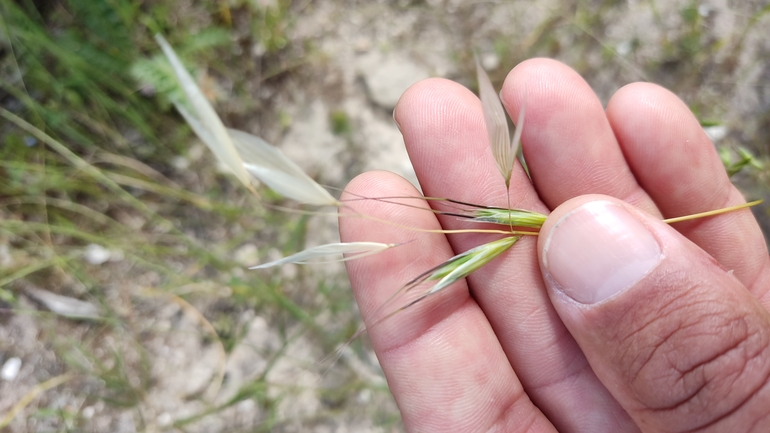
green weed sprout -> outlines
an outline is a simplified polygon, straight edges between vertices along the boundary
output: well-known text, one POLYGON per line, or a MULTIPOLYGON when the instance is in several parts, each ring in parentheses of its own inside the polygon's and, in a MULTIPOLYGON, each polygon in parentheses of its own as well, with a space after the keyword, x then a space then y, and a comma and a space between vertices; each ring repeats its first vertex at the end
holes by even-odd
POLYGON ((749 150, 739 146, 736 150, 739 159, 734 160, 732 150, 724 145, 718 149, 719 156, 722 162, 725 167, 727 172, 730 177, 742 171, 745 167, 750 166, 760 170, 764 168, 764 166, 749 150))
MULTIPOLYGON (((320 207, 350 208, 348 204, 335 198, 274 147, 254 135, 225 127, 171 47, 162 36, 157 35, 156 39, 168 59, 187 100, 171 100, 196 134, 247 189, 257 196, 255 184, 263 183, 281 195, 300 203, 320 207)), ((465 251, 422 273, 398 289, 379 309, 386 308, 402 294, 409 292, 417 294, 413 299, 397 306, 375 321, 375 325, 460 281, 491 262, 514 245, 523 236, 536 236, 548 216, 534 211, 484 206, 446 198, 428 197, 357 197, 352 200, 373 200, 407 206, 403 201, 408 198, 442 202, 453 207, 450 211, 428 210, 438 214, 453 216, 475 222, 497 225, 499 229, 433 230, 410 228, 416 232, 445 233, 499 233, 500 238, 465 251)), ((480 97, 493 156, 507 188, 511 187, 510 180, 524 123, 525 107, 521 108, 513 138, 509 133, 505 110, 486 73, 476 60, 480 97)), ((250 269, 262 269, 290 263, 301 264, 346 261, 377 254, 404 244, 371 242, 347 242, 316 246, 277 260, 255 266, 250 269)), ((665 220, 670 223, 714 215, 755 205, 762 201, 756 201, 737 206, 665 220)), ((354 215, 382 222, 388 222, 352 211, 354 215)), ((366 331, 363 326, 348 342, 366 331)))

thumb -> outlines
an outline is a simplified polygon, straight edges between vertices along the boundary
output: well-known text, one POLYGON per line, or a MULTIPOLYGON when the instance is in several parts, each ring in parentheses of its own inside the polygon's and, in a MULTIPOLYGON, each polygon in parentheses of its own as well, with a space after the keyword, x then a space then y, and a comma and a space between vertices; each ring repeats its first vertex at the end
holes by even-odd
POLYGON ((702 250, 666 224, 618 200, 603 196, 583 196, 569 201, 555 210, 542 228, 538 246, 542 272, 554 307, 586 356, 598 377, 644 431, 770 431, 770 316, 741 283, 702 250))

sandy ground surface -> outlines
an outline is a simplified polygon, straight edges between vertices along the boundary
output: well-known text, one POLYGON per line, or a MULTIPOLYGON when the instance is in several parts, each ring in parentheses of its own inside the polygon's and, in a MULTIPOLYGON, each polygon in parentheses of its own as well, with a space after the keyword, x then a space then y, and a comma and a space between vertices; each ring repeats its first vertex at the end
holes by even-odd
MULTIPOLYGON (((722 140, 745 142, 768 131, 767 114, 770 109, 770 41, 767 17, 746 32, 737 50, 730 47, 747 28, 748 16, 761 8, 759 2, 705 1, 697 4, 697 12, 708 22, 702 40, 724 41, 706 61, 699 60, 699 77, 688 77, 688 59, 666 54, 666 42, 678 39, 685 28, 681 9, 692 3, 627 1, 611 7, 597 1, 581 6, 556 0, 500 2, 428 1, 317 1, 297 6, 290 38, 314 43, 316 56, 296 77, 283 83, 279 93, 266 93, 291 121, 286 129, 267 124, 239 125, 274 143, 312 175, 329 185, 341 187, 358 172, 374 169, 391 170, 418 184, 391 114, 399 95, 412 83, 428 77, 445 77, 473 87, 472 51, 476 51, 497 84, 515 62, 533 54, 554 56, 583 72, 604 102, 621 86, 635 80, 650 80, 669 86, 687 100, 711 101, 725 127, 722 140), (352 127, 349 135, 334 134, 328 118, 336 111, 345 112, 352 127), (595 5, 602 18, 596 23, 580 17, 595 5)), ((229 352, 215 343, 194 309, 179 301, 143 296, 127 314, 139 314, 141 326, 125 333, 142 337, 131 344, 87 320, 64 321, 53 329, 30 313, 0 317, 0 364, 17 357, 21 362, 19 373, 0 381, 0 417, 38 385, 66 370, 48 336, 59 333, 73 347, 93 342, 105 352, 122 351, 124 363, 149 365, 145 375, 119 379, 142 391, 115 394, 116 402, 90 398, 112 384, 78 377, 34 400, 7 428, 8 432, 77 431, 100 432, 170 431, 205 432, 264 431, 268 409, 255 398, 243 398, 234 405, 206 414, 207 410, 235 398, 241 384, 266 374, 266 387, 254 393, 267 396, 278 419, 268 428, 278 432, 382 432, 403 430, 373 353, 365 349, 345 356, 328 375, 313 366, 328 350, 312 332, 303 332, 297 324, 284 329, 270 317, 246 310, 235 319, 246 332, 229 352), (68 425, 29 415, 41 409, 74 413, 68 425), (358 384, 339 397, 328 391, 347 382, 354 376, 358 384), (190 417, 199 417, 182 426, 173 424, 190 417)), ((309 244, 328 242, 336 238, 333 222, 311 221, 309 244)), ((118 311, 129 291, 117 277, 113 286, 105 287, 105 297, 118 311)), ((258 243, 244 245, 232 253, 245 266, 253 262, 256 252, 270 247, 258 243)), ((116 366, 101 363, 99 353, 70 361, 108 372, 116 366)), ((327 278, 342 282, 341 267, 322 270, 327 278)), ((116 263, 108 270, 119 276, 132 271, 116 263)), ((31 312, 41 308, 31 299, 23 302, 31 312)), ((150 287, 152 275, 133 277, 134 283, 144 278, 150 287)), ((243 57, 259 56, 259 46, 243 57)), ((217 303, 205 301, 203 311, 217 303)), ((80 351, 69 350, 75 359, 80 351)))

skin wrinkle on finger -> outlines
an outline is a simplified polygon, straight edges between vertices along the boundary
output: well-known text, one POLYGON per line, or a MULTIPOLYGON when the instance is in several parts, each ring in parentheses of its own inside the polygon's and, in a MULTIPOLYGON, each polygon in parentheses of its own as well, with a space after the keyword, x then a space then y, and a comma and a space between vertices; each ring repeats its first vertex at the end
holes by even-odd
MULTIPOLYGON (((553 308, 546 308, 542 302, 529 302, 524 307, 525 312, 521 317, 518 324, 519 332, 498 332, 498 336, 502 339, 508 339, 515 345, 519 347, 532 347, 536 344, 541 347, 538 361, 543 365, 559 365, 558 369, 545 368, 538 370, 533 369, 528 376, 527 384, 530 389, 545 389, 557 387, 558 384, 567 382, 587 366, 587 361, 580 351, 565 352, 558 350, 549 350, 574 344, 572 336, 564 326, 555 330, 551 327, 546 327, 539 323, 542 313, 555 316, 552 320, 559 320, 553 308)), ((516 302, 515 298, 509 302, 516 302)))
MULTIPOLYGON (((614 401, 610 396, 603 393, 587 393, 582 390, 593 388, 596 378, 582 352, 557 350, 560 347, 569 347, 575 344, 571 334, 564 328, 554 330, 552 327, 546 327, 536 321, 537 312, 524 308, 527 312, 516 326, 517 332, 508 332, 504 329, 496 333, 501 340, 507 340, 517 347, 537 347, 537 358, 534 366, 528 366, 526 388, 529 393, 535 395, 547 395, 550 400, 571 408, 573 418, 579 419, 576 425, 593 425, 595 431, 603 431, 598 426, 602 424, 607 431, 618 431, 618 426, 626 415, 613 414, 611 410, 603 414, 595 409, 607 405, 607 400, 614 401), (581 396, 577 400, 574 394, 562 391, 565 389, 575 389, 581 396), (535 323, 529 324, 530 319, 535 323)), ((539 305, 541 309, 546 310, 542 303, 536 304, 529 302, 532 306, 539 305)), ((548 302, 548 313, 556 315, 548 302)), ((510 302, 517 302, 515 298, 510 302)), ((513 254, 516 250, 508 252, 513 254)), ((539 268, 534 270, 539 273, 539 268)), ((554 320, 559 320, 557 316, 554 320)))
MULTIPOLYGON (((675 232, 669 227, 663 226, 653 230, 666 256, 657 271, 647 276, 622 297, 612 298, 590 309, 580 304, 564 316, 571 329, 579 321, 588 334, 579 338, 593 365, 607 383, 617 384, 616 394, 640 424, 668 431, 688 431, 695 428, 710 427, 717 431, 734 431, 741 418, 766 406, 770 398, 758 397, 768 386, 767 379, 770 375, 770 314, 755 302, 737 280, 720 269, 715 261, 690 243, 678 244, 669 240, 675 232), (713 270, 713 274, 683 271, 700 268, 713 270)), ((556 302, 576 305, 563 296, 554 298, 556 302)))
POLYGON ((659 206, 664 216, 671 217, 675 213, 684 214, 698 212, 697 208, 716 208, 727 203, 727 199, 733 188, 726 175, 721 162, 702 128, 686 106, 674 95, 654 85, 629 85, 618 91, 608 105, 607 114, 619 135, 620 141, 632 169, 641 185, 653 194, 658 196, 659 206), (704 191, 708 191, 707 195, 693 195, 692 191, 704 191), (650 130, 651 123, 660 126, 654 130, 650 130), (665 160, 659 153, 665 149, 665 160))
POLYGON ((619 342, 618 346, 626 350, 618 351, 618 360, 632 359, 632 361, 621 361, 623 365, 630 365, 627 376, 630 382, 636 382, 643 366, 647 364, 658 348, 678 330, 681 324, 673 324, 665 320, 677 311, 673 308, 688 298, 697 287, 689 281, 686 275, 675 275, 675 273, 667 273, 665 279, 669 281, 680 281, 677 292, 667 293, 665 302, 661 303, 662 307, 651 312, 644 309, 632 309, 626 312, 626 322, 637 324, 632 327, 615 326, 615 332, 607 336, 607 340, 619 342), (636 339, 641 335, 654 336, 656 341, 647 343, 648 348, 642 351, 638 350, 636 339), (671 329, 664 333, 659 326, 662 323, 671 329))
MULTIPOLYGON (((525 406, 516 401, 512 401, 507 407, 507 410, 501 412, 487 433, 494 433, 498 432, 503 433, 517 432, 526 433, 530 432, 533 433, 553 430, 553 426, 547 425, 544 417, 540 417, 531 412, 526 412, 522 413, 521 406, 525 406)), ((522 393, 520 398, 527 398, 526 393, 522 393)))
MULTIPOLYGON (((440 149, 446 147, 444 137, 451 141, 454 137, 472 136, 473 132, 464 127, 469 124, 480 125, 479 120, 483 122, 483 118, 477 118, 467 111, 457 109, 465 104, 463 100, 468 96, 442 92, 443 85, 450 83, 456 84, 442 79, 430 79, 421 86, 422 93, 421 98, 432 101, 443 101, 443 103, 432 104, 430 110, 414 109, 405 106, 409 100, 409 88, 402 97, 394 112, 395 119, 402 119, 402 112, 409 110, 408 119, 398 120, 402 127, 405 142, 410 141, 410 136, 417 135, 435 137, 433 145, 440 149), (451 122, 436 122, 436 119, 456 119, 451 122), (408 128, 402 125, 408 121, 408 128)), ((451 164, 461 167, 461 171, 445 165, 447 160, 442 160, 410 154, 411 160, 420 159, 419 167, 422 171, 437 174, 442 182, 451 182, 455 179, 443 178, 445 173, 463 171, 467 174, 466 182, 491 188, 493 184, 483 182, 482 179, 488 179, 492 176, 487 172, 486 155, 475 153, 471 155, 464 155, 460 158, 451 159, 451 164)), ((473 202, 483 201, 486 196, 480 197, 451 197, 458 200, 473 202)), ((412 153, 419 149, 407 147, 407 151, 412 153)), ((429 196, 435 195, 428 189, 423 190, 429 196)))
MULTIPOLYGON (((399 365, 404 368, 392 372, 405 379, 403 387, 395 388, 393 393, 413 401, 431 402, 426 405, 411 405, 409 409, 420 408, 411 418, 418 420, 415 431, 495 431, 495 426, 505 419, 505 414, 512 412, 524 417, 538 420, 539 431, 548 431, 552 429, 540 412, 532 405, 520 384, 507 388, 503 399, 495 398, 491 399, 478 396, 471 400, 463 399, 463 394, 456 391, 467 386, 454 384, 469 376, 468 371, 476 368, 480 370, 471 376, 471 382, 490 382, 499 384, 502 379, 499 374, 493 374, 497 369, 495 363, 487 362, 494 359, 504 360, 504 357, 487 357, 485 364, 477 365, 459 362, 441 363, 441 355, 435 356, 429 361, 430 365, 440 364, 433 368, 421 368, 411 363, 397 362, 390 362, 389 358, 397 357, 402 358, 411 356, 406 352, 423 347, 431 347, 433 352, 446 353, 453 359, 475 361, 478 350, 467 349, 465 353, 458 353, 456 346, 448 343, 444 334, 457 332, 448 319, 436 324, 434 329, 422 335, 407 345, 381 354, 381 358, 385 364, 399 365), (456 370, 464 374, 445 374, 440 367, 444 364, 451 365, 452 370, 456 370), (426 395, 424 386, 418 384, 426 381, 436 386, 430 394, 426 395), (462 419, 461 423, 446 414, 455 415, 459 413, 468 413, 462 419), (481 407, 476 407, 479 402, 484 403, 481 407)), ((460 338, 465 341, 473 341, 473 338, 460 338)), ((456 314, 466 314, 459 309, 456 314)))
MULTIPOLYGON (((581 351, 564 351, 559 348, 569 347, 575 344, 573 338, 564 326, 555 328, 544 324, 542 319, 544 314, 555 321, 559 320, 554 310, 539 296, 522 297, 504 285, 487 285, 484 290, 502 305, 515 303, 522 312, 515 326, 511 326, 496 331, 498 338, 516 347, 538 347, 538 355, 535 364, 528 367, 527 386, 530 391, 549 388, 556 383, 567 381, 569 377, 582 371, 581 365, 586 363, 581 351)), ((506 260, 515 263, 523 261, 516 257, 517 251, 509 251, 506 260)), ((502 264, 492 264, 490 279, 495 279, 495 273, 502 264)), ((519 279, 515 273, 507 274, 508 278, 519 279)), ((517 269, 520 275, 529 271, 517 269)), ((534 268, 532 272, 539 272, 539 268, 534 268)), ((545 297, 545 292, 540 292, 545 297)), ((534 242, 534 239, 526 239, 534 242)))
MULTIPOLYGON (((416 420, 417 430, 446 431, 447 427, 464 430, 471 426, 490 425, 489 418, 497 418, 502 410, 496 410, 495 405, 486 404, 478 407, 478 400, 489 401, 482 395, 469 395, 458 391, 469 388, 463 383, 474 384, 476 388, 489 386, 492 372, 500 371, 502 366, 492 362, 488 365, 474 365, 473 350, 469 348, 463 349, 451 341, 461 339, 450 322, 460 318, 450 316, 405 345, 393 348, 381 353, 380 357, 385 364, 398 366, 390 372, 408 380, 402 380, 392 391, 399 394, 400 406, 404 400, 415 402, 419 401, 434 402, 427 405, 412 404, 405 408, 405 412, 416 411, 410 418, 416 420), (434 356, 427 362, 434 368, 426 368, 406 362, 400 362, 399 359, 416 358, 409 353, 418 350, 423 350, 429 346, 434 356), (453 374, 445 372, 446 368, 463 372, 466 374, 453 374), (454 419, 457 414, 467 414, 459 419, 454 419), (431 383, 430 387, 425 386, 426 382, 431 383), (453 424, 446 424, 451 418, 453 424), (441 409, 441 413, 436 413, 437 409, 441 409)), ((526 395, 519 384, 495 399, 504 401, 503 407, 507 407, 526 395)), ((456 310, 455 315, 465 315, 470 307, 470 303, 466 307, 456 310)), ((489 361, 500 360, 505 358, 490 356, 489 361)))
MULTIPOLYGON (((672 359, 671 367, 679 377, 678 381, 683 383, 682 387, 691 390, 688 400, 700 392, 715 379, 715 374, 725 376, 723 369, 719 367, 706 371, 707 366, 718 364, 724 359, 731 356, 739 360, 739 364, 729 376, 736 379, 746 372, 750 360, 766 349, 768 345, 760 343, 756 350, 751 350, 756 344, 749 341, 756 338, 758 334, 751 334, 747 328, 746 321, 751 319, 746 317, 726 318, 730 322, 724 327, 728 327, 733 331, 731 337, 732 344, 727 344, 710 354, 704 355, 702 359, 683 365, 681 359, 672 359), (695 382, 695 386, 687 384, 695 382), (738 354, 732 355, 735 351, 738 354)), ((709 340, 713 337, 710 333, 698 330, 699 323, 696 322, 690 325, 694 330, 688 333, 687 327, 683 327, 678 333, 687 334, 687 338, 693 338, 709 340)), ((680 407, 682 403, 667 407, 663 406, 652 408, 658 410, 671 410, 680 407)), ((672 335, 672 339, 676 337, 672 335)))
MULTIPOLYGON (((702 330, 703 318, 692 315, 687 320, 664 335, 656 335, 657 341, 649 344, 649 348, 645 350, 643 355, 626 351, 625 355, 633 357, 635 366, 629 369, 628 377, 630 383, 647 383, 647 379, 642 377, 646 367, 653 363, 652 359, 658 359, 667 365, 666 369, 670 382, 679 384, 685 395, 674 402, 655 405, 650 405, 648 409, 656 411, 677 409, 689 401, 707 385, 710 379, 704 375, 703 366, 710 364, 724 355, 740 346, 747 337, 745 332, 732 338, 733 343, 719 348, 710 345, 706 350, 712 350, 698 358, 692 358, 692 353, 686 353, 682 356, 675 356, 680 354, 670 342, 680 339, 702 339, 709 340, 714 339, 713 332, 702 330)), ((649 331, 650 327, 656 330, 664 319, 656 319, 638 329, 634 334, 655 334, 657 331, 649 331)), ((693 305, 689 309, 700 309, 693 305)))
MULTIPOLYGON (((651 319, 635 327, 625 336, 617 335, 619 347, 625 348, 617 357, 619 365, 629 365, 625 377, 628 383, 636 384, 636 390, 647 389, 648 398, 651 402, 657 399, 660 388, 679 391, 668 395, 673 400, 663 403, 642 403, 646 409, 653 412, 674 411, 692 403, 714 378, 725 376, 723 367, 712 368, 710 376, 705 368, 729 355, 750 337, 744 325, 736 329, 731 323, 742 325, 745 317, 725 317, 722 321, 719 312, 723 307, 719 299, 702 300, 692 303, 691 298, 702 298, 702 294, 692 292, 699 290, 700 285, 691 281, 687 285, 692 288, 667 299, 664 308, 640 313, 651 319), (681 321, 671 322, 671 317, 681 318, 681 321), (719 334, 704 329, 720 329, 719 334), (725 330, 733 330, 727 339, 725 330), (650 377, 649 371, 653 371, 654 379, 650 377), (687 343, 693 340, 697 343, 687 343), (668 372, 662 375, 660 371, 668 372)), ((634 323, 638 317, 626 317, 623 322, 634 323)), ((646 394, 637 392, 637 398, 644 400, 646 394)), ((695 408, 689 412, 700 413, 704 408, 695 408)), ((629 329, 622 324, 617 324, 618 329, 629 329)), ((742 364, 737 368, 742 371, 742 364)))
POLYGON ((751 288, 752 293, 757 297, 761 305, 763 305, 766 309, 770 309, 770 256, 767 256, 759 272, 753 279, 749 280, 746 286, 751 288))
POLYGON ((701 400, 714 401, 712 388, 739 388, 745 391, 743 400, 733 402, 732 406, 697 428, 701 430, 716 426, 717 431, 734 431, 733 428, 720 427, 719 424, 729 423, 754 400, 759 400, 758 396, 762 389, 770 389, 770 369, 766 369, 766 373, 763 378, 749 383, 749 387, 742 384, 735 385, 744 374, 750 369, 749 365, 753 363, 767 364, 767 359, 770 354, 766 340, 762 344, 762 350, 749 356, 744 353, 747 342, 753 337, 749 335, 743 339, 737 340, 733 346, 725 348, 723 352, 715 354, 711 359, 703 360, 703 363, 692 368, 683 374, 680 381, 684 382, 688 381, 696 383, 691 387, 690 394, 681 401, 669 407, 658 407, 649 409, 651 413, 671 412, 676 417, 682 417, 681 411, 689 412, 691 419, 702 414, 713 415, 713 411, 707 410, 701 400), (720 380, 720 376, 724 377, 724 359, 735 359, 739 365, 735 367, 735 372, 728 377, 720 380), (687 405, 696 407, 691 408, 687 405))

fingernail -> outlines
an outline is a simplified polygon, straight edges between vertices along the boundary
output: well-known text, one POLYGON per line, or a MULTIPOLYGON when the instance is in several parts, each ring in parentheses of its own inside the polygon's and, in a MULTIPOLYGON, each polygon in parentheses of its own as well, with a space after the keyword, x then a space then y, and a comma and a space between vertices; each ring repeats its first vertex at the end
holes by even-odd
POLYGON ((395 123, 399 131, 403 134, 403 132, 401 126, 396 117, 396 109, 394 108, 392 115, 394 123, 395 123))
POLYGON ((654 268, 662 258, 660 246, 657 241, 643 224, 620 205, 606 201, 597 201, 582 205, 561 218, 551 230, 543 250, 544 269, 559 289, 578 302, 585 304, 597 303, 631 287, 654 268))

